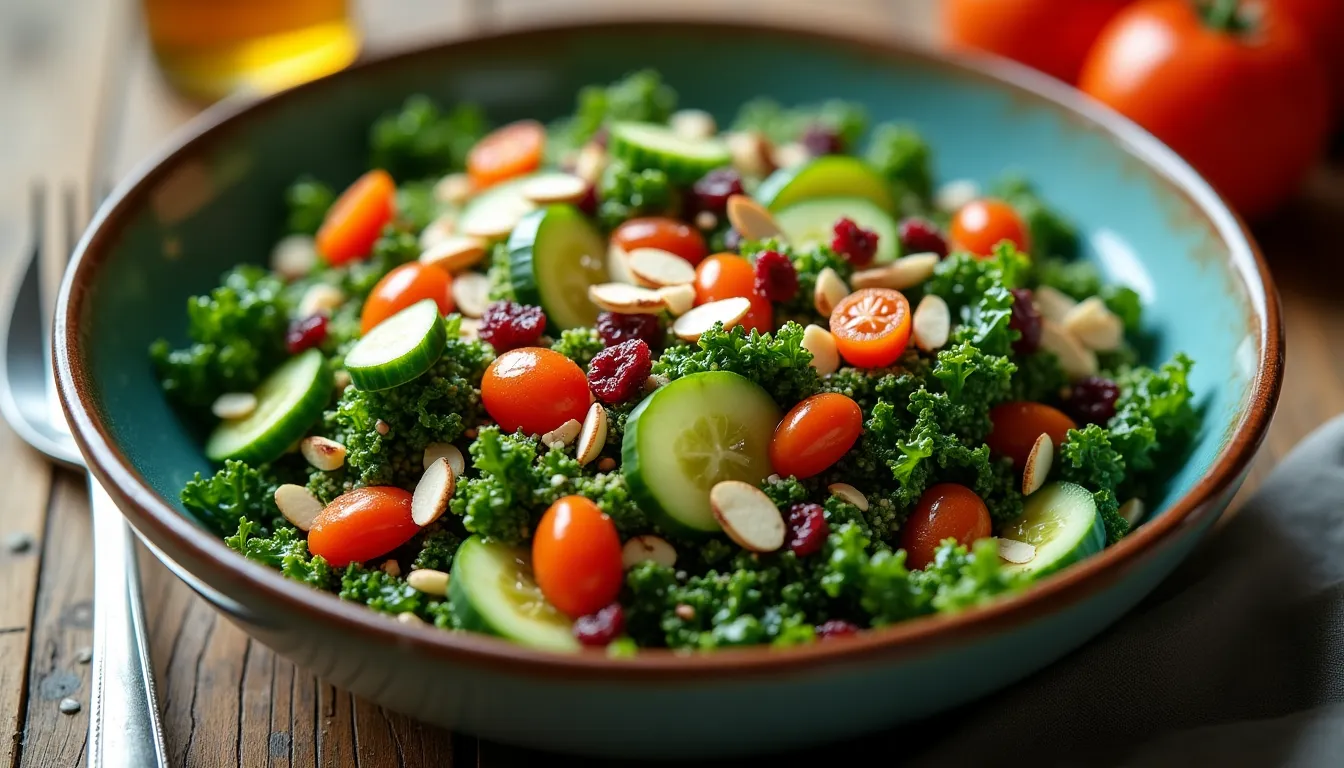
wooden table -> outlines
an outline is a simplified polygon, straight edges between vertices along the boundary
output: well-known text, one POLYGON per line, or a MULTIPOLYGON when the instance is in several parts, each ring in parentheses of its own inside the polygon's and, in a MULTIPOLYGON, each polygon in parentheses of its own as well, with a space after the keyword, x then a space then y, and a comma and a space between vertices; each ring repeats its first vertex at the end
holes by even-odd
MULTIPOLYGON (((147 555, 142 564, 154 658, 171 762, 175 766, 378 766, 499 765, 532 763, 537 755, 449 734, 370 704, 311 677, 236 629, 147 555)), ((169 91, 156 72, 131 0, 0 0, 0 237, 0 288, 7 288, 37 226, 61 230, 53 211, 44 223, 31 221, 29 190, 36 179, 75 199, 78 217, 86 217, 92 192, 104 190, 198 108, 169 91)), ((87 706, 90 672, 80 653, 90 644, 91 568, 88 509, 82 476, 52 467, 0 423, 0 487, 5 491, 0 540, 17 531, 35 538, 29 553, 13 553, 0 546, 0 735, 0 765, 71 767, 82 763, 88 713, 62 714, 57 704, 67 696, 87 706)), ((1296 203, 1258 230, 1284 298, 1290 352, 1283 397, 1266 445, 1253 468, 1244 497, 1297 441, 1326 419, 1344 410, 1344 359, 1331 342, 1344 336, 1336 224, 1344 217, 1344 158, 1318 170, 1296 203)), ((504 27, 544 15, 597 16, 627 5, 619 0, 365 0, 361 8, 370 50, 504 27)), ((838 27, 875 26, 910 35, 932 34, 932 0, 735 0, 731 10, 716 0, 680 0, 666 4, 690 15, 780 15, 838 27)))

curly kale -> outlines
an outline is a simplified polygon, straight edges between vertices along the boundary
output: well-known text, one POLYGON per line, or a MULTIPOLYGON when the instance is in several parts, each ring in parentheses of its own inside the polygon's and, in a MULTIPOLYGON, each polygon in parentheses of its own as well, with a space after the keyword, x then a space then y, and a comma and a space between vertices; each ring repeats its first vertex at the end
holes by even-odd
POLYGON ((410 96, 400 110, 384 114, 372 126, 369 139, 372 167, 386 169, 396 179, 402 181, 416 180, 439 176, 464 167, 467 152, 489 130, 484 114, 478 106, 470 104, 460 105, 445 113, 425 95, 410 96))
POLYGON ((743 257, 753 260, 758 253, 768 250, 777 251, 790 259, 795 267, 799 286, 798 292, 792 300, 774 304, 774 319, 777 325, 791 320, 803 326, 824 320, 815 308, 814 293, 817 278, 824 268, 832 268, 841 279, 848 281, 853 271, 852 265, 823 243, 807 249, 797 249, 774 238, 756 241, 744 241, 739 248, 743 257))
POLYGON ((1075 483, 1091 491, 1106 528, 1108 546, 1119 540, 1128 532, 1128 523, 1118 512, 1117 490, 1126 479, 1126 461, 1112 445, 1110 432, 1095 424, 1090 424, 1079 430, 1069 430, 1067 440, 1057 448, 1060 479, 1075 483))
POLYGON ((273 498, 277 483, 265 470, 251 467, 240 461, 230 460, 212 476, 205 479, 198 471, 181 491, 180 498, 187 511, 208 528, 223 536, 237 531, 241 518, 248 517, 259 520, 271 520, 279 514, 273 498))
POLYGON ((304 486, 310 491, 325 505, 329 503, 337 497, 351 490, 356 486, 355 477, 351 477, 351 473, 345 467, 332 471, 324 471, 314 468, 310 469, 309 476, 304 486))
POLYGON ((889 180, 898 202, 913 197, 919 208, 927 207, 933 196, 932 150, 919 133, 913 127, 892 123, 883 123, 876 126, 870 139, 865 157, 871 165, 889 180))
POLYGON ((955 252, 936 266, 934 275, 924 286, 925 292, 940 296, 948 303, 954 319, 989 293, 998 290, 1022 287, 1032 267, 1031 260, 1009 244, 1004 244, 995 249, 994 257, 983 259, 967 252, 955 252))
POLYGON ((644 70, 629 74, 607 86, 591 85, 579 91, 574 115, 556 123, 550 128, 546 150, 553 160, 560 161, 596 135, 601 128, 615 121, 630 121, 666 123, 677 105, 677 93, 663 82, 659 73, 653 70, 644 70))
POLYGON ((1057 257, 1072 260, 1078 256, 1080 245, 1079 234, 1074 224, 1044 202, 1037 193, 1033 185, 1024 178, 1016 175, 1007 175, 989 188, 990 194, 1009 203, 1028 225, 1032 253, 1039 257, 1057 257))
POLYGON ((1193 438, 1199 424, 1188 379, 1193 362, 1188 356, 1178 353, 1174 358, 1157 369, 1135 368, 1121 376, 1118 382, 1121 392, 1116 404, 1116 414, 1108 423, 1111 439, 1130 470, 1142 473, 1155 469, 1159 457, 1180 450, 1193 438))
POLYGON ((489 283, 489 297, 491 301, 498 301, 503 300, 516 301, 516 293, 512 280, 510 260, 506 242, 502 241, 492 246, 487 256, 488 267, 486 272, 489 283))
POLYGON ((843 367, 822 379, 822 391, 843 394, 855 401, 866 415, 870 414, 874 405, 880 399, 895 403, 905 403, 913 393, 924 386, 933 369, 933 361, 912 346, 890 367, 871 369, 858 369, 850 367, 843 367))
POLYGON ((778 145, 800 140, 809 128, 818 127, 834 132, 839 136, 846 151, 852 151, 867 128, 868 120, 867 112, 861 104, 837 99, 787 108, 770 98, 758 98, 742 104, 732 126, 734 131, 758 131, 778 145))
POLYGON ((395 226, 412 233, 419 233, 428 226, 440 213, 440 204, 435 196, 433 181, 418 181, 404 183, 396 189, 396 213, 395 226))
POLYGON ((335 194, 329 186, 310 177, 304 176, 293 183, 285 192, 285 200, 288 211, 287 220, 287 231, 292 234, 301 234, 312 235, 316 233, 325 218, 327 211, 335 200, 335 194))
POLYGON ((608 163, 598 184, 597 196, 600 201, 597 214, 598 220, 605 229, 612 230, 628 219, 640 216, 668 213, 676 202, 673 187, 666 173, 657 169, 636 170, 619 160, 608 163))
POLYGON ((1052 403, 1058 400, 1061 392, 1068 384, 1068 378, 1060 365, 1058 357, 1052 353, 1043 350, 1039 350, 1032 354, 1019 356, 1014 359, 1018 369, 1012 380, 1010 400, 1022 400, 1045 403, 1052 403))
POLYGON ((412 569, 430 569, 449 572, 456 553, 462 542, 462 538, 456 533, 438 524, 424 533, 419 540, 419 551, 412 563, 412 569))
POLYGON ((552 343, 551 349, 569 358, 581 367, 586 369, 592 358, 604 349, 604 345, 595 328, 589 327, 583 327, 563 330, 559 339, 552 343))
POLYGON ((748 335, 739 325, 725 332, 719 324, 701 336, 696 345, 676 345, 669 347, 654 364, 652 372, 674 380, 693 373, 716 370, 730 371, 748 378, 763 388, 783 407, 789 407, 801 400, 820 391, 821 381, 811 364, 812 356, 802 345, 803 327, 790 321, 773 333, 761 334, 754 330, 748 335))
MULTIPOLYGON (((1009 399, 1012 389, 1011 380, 1018 367, 1007 357, 999 355, 987 355, 968 342, 963 342, 938 352, 932 374, 947 395, 948 415, 943 424, 955 434, 971 442, 980 442, 989 432, 988 409, 1009 399)), ((917 405, 934 407, 936 398, 930 397, 917 405)), ((920 393, 913 393, 910 397, 912 407, 917 406, 915 395, 920 393)))
POLYGON ((236 533, 224 539, 227 546, 254 561, 279 570, 287 577, 320 589, 330 589, 335 575, 334 571, 323 557, 309 554, 305 535, 296 528, 280 520, 274 524, 274 530, 268 534, 263 526, 244 517, 239 520, 236 533))
POLYGON ((1078 260, 1071 260, 1055 257, 1040 257, 1034 263, 1033 273, 1036 286, 1049 286, 1077 300, 1082 300, 1099 293, 1103 287, 1101 275, 1096 265, 1091 262, 1078 260))

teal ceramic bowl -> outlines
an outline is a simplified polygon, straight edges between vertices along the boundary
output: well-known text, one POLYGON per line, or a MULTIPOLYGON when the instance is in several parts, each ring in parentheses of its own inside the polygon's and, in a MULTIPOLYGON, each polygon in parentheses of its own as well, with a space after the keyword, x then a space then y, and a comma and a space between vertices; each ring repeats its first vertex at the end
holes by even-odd
POLYGON ((1184 558, 1229 502, 1265 432, 1279 391, 1283 348, 1277 299, 1251 238, 1215 193, 1184 163, 1143 131, 1052 81, 1004 63, 963 60, 888 41, 749 27, 645 22, 532 30, 432 48, 373 62, 256 103, 219 106, 188 128, 167 151, 115 191, 81 244, 61 295, 56 349, 61 395, 88 461, 139 532, 174 571, 260 641, 339 686, 416 717, 504 742, 591 755, 685 757, 779 750, 859 734, 931 714, 1017 682, 1081 644, 1123 615, 1184 558), (497 120, 563 115, 581 85, 613 79, 638 66, 659 68, 687 104, 706 108, 725 121, 743 100, 763 94, 791 103, 838 97, 864 102, 874 118, 912 121, 934 144, 940 176, 987 180, 1008 168, 1024 169, 1084 229, 1090 254, 1112 279, 1133 286, 1145 299, 1156 359, 1184 349, 1198 361, 1193 380, 1204 414, 1203 431, 1147 523, 1118 545, 1016 597, 961 614, 923 619, 850 639, 785 651, 756 649, 692 656, 656 651, 617 661, 600 654, 550 655, 487 637, 409 626, 312 590, 241 558, 183 513, 176 496, 186 479, 209 466, 159 391, 144 352, 153 338, 181 334, 185 297, 209 289, 223 270, 241 260, 263 261, 283 222, 282 190, 303 171, 340 184, 363 171, 367 128, 376 116, 421 90, 441 101, 476 100, 497 120))

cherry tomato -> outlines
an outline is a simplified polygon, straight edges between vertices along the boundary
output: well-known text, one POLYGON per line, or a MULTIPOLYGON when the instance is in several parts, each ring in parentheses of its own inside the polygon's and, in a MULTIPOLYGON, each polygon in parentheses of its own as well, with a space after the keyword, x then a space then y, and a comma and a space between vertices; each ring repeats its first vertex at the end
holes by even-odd
POLYGON ((1344 110, 1344 3, 1339 0, 1269 0, 1269 4, 1273 6, 1285 17, 1294 21, 1300 33, 1308 38, 1326 70, 1332 86, 1334 114, 1338 117, 1344 110))
POLYGON ((699 305, 728 298, 745 297, 751 301, 751 308, 739 324, 747 331, 753 330, 763 333, 773 331, 773 307, 769 301, 755 292, 755 276, 751 263, 737 254, 721 253, 707 257, 697 265, 695 283, 696 297, 695 304, 699 305))
POLYGON ((382 170, 372 170, 360 177, 333 203, 315 237, 316 248, 329 264, 338 266, 356 260, 366 258, 370 253, 384 226, 391 221, 395 213, 395 183, 390 175, 382 170))
POLYGON ((1027 228, 1022 219, 1010 205, 999 200, 985 199, 971 202, 957 211, 951 222, 950 233, 954 247, 968 251, 978 256, 987 257, 992 255, 994 247, 1004 240, 1010 241, 1021 251, 1028 252, 1030 243, 1027 228))
POLYGON ((534 120, 523 120, 500 127, 484 137, 474 145, 468 154, 466 163, 469 176, 477 190, 508 179, 534 171, 541 165, 545 141, 545 128, 534 120))
POLYGON ((831 314, 829 324, 841 356, 854 367, 873 368, 892 364, 900 357, 909 342, 911 331, 911 312, 907 299, 898 291, 882 288, 863 288, 849 295, 835 307, 831 314))
POLYGON ((674 219, 661 217, 632 218, 618 226, 611 236, 612 243, 627 252, 640 248, 657 248, 677 255, 693 265, 698 265, 706 256, 707 248, 703 237, 698 230, 674 219))
POLYGON ((513 432, 521 427, 526 434, 544 434, 572 419, 582 422, 590 405, 589 385, 583 370, 562 354, 544 348, 526 347, 507 352, 495 359, 486 370, 481 385, 482 400, 486 410, 505 432, 513 432))
POLYGON ((748 333, 753 329, 761 333, 768 333, 773 331, 773 308, 771 303, 766 299, 758 295, 747 296, 751 302, 751 308, 738 324, 748 333))
POLYGON ((791 409, 776 428, 770 446, 770 459, 774 471, 783 477, 792 476, 803 479, 817 475, 838 461, 850 450, 862 431, 862 411, 852 399, 841 394, 825 393, 806 398, 791 409))
POLYGON ((944 28, 949 42, 958 47, 985 51, 1013 59, 1070 83, 1075 83, 1089 49, 1108 21, 1132 0, 943 0, 942 7, 944 28))
POLYGON ((592 501, 581 496, 571 495, 559 499, 550 506, 540 520, 532 543, 532 565, 536 582, 549 602, 563 613, 574 618, 592 614, 612 603, 617 597, 623 582, 622 546, 614 524, 592 501))
POLYGON ((1268 213, 1292 193, 1323 149, 1328 127, 1329 96, 1325 71, 1301 34, 1269 3, 1258 20, 1243 13, 1235 24, 1227 19, 1238 3, 1222 0, 1207 6, 1184 0, 1144 0, 1123 10, 1101 35, 1086 61, 1079 88, 1148 129, 1193 165, 1247 218, 1268 213))
POLYGON ((440 268, 413 262, 396 267, 389 272, 375 285, 363 308, 361 318, 361 332, 366 333, 387 318, 421 300, 432 299, 438 304, 441 314, 447 315, 453 311, 454 305, 451 293, 452 278, 440 268))
POLYGON ((975 492, 964 486, 953 483, 943 483, 928 488, 922 495, 916 507, 901 529, 901 548, 907 552, 907 568, 922 569, 932 562, 939 546, 944 539, 953 538, 960 544, 967 545, 991 535, 991 519, 985 503, 975 492))
POLYGON ((996 406, 990 410, 992 429, 986 440, 993 454, 1010 457, 1018 468, 1024 466, 1036 441, 1042 433, 1048 434, 1056 448, 1064 442, 1070 429, 1076 429, 1076 424, 1068 415, 1053 407, 1039 403, 1024 401, 1013 401, 996 406))
POLYGON ((421 529, 413 520, 411 510, 412 494, 400 488, 372 486, 355 489, 336 498, 321 511, 314 520, 308 535, 308 549, 312 554, 322 556, 334 567, 341 568, 353 562, 363 562, 386 554, 410 540, 421 529))

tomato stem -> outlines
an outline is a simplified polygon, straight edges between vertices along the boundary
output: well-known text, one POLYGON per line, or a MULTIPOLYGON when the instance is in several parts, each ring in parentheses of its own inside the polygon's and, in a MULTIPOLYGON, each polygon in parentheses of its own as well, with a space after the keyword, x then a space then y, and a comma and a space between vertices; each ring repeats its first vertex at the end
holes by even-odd
POLYGON ((1240 31, 1245 28, 1244 20, 1241 15, 1241 0, 1213 0, 1207 6, 1204 15, 1206 24, 1215 31, 1228 32, 1235 32, 1240 31))

